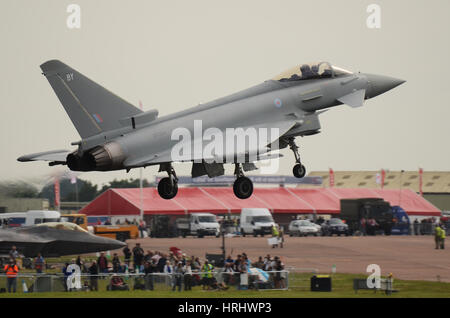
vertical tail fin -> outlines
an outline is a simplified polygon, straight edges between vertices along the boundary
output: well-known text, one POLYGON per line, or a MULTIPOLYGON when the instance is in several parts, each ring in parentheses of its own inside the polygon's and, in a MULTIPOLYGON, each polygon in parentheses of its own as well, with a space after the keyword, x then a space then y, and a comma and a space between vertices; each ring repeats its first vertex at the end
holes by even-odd
POLYGON ((43 72, 59 99, 81 137, 84 138, 104 132, 123 127, 118 120, 141 113, 142 111, 109 91, 62 62, 57 60, 51 60, 44 63, 40 66, 43 72))

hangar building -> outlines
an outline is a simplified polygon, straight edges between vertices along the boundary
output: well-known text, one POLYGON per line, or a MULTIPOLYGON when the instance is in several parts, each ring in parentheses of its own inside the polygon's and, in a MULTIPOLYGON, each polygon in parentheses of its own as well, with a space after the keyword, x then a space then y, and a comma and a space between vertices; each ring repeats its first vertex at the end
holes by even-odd
MULTIPOLYGON (((424 198, 429 201, 441 210, 446 211, 450 211, 450 171, 423 171, 422 180, 422 189, 424 198)), ((376 176, 381 171, 334 171, 334 188, 355 188, 380 189, 381 185, 376 182, 376 176)), ((417 193, 420 193, 420 176, 418 171, 392 171, 386 170, 386 174, 383 189, 409 189, 417 193)), ((323 185, 313 186, 315 185, 298 185, 298 187, 329 187, 329 171, 313 171, 307 175, 311 177, 322 177, 323 181, 323 185)))

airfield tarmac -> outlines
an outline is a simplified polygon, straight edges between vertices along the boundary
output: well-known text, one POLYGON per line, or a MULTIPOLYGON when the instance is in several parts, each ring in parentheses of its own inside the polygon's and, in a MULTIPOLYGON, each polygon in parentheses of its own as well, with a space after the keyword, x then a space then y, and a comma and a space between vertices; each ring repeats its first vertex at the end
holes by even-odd
MULTIPOLYGON (((317 269, 321 274, 330 273, 334 263, 337 273, 365 274, 368 264, 379 264, 383 276, 393 272, 394 277, 407 280, 450 281, 450 249, 438 250, 434 249, 434 236, 395 236, 355 237, 285 237, 284 248, 271 248, 268 244, 267 237, 240 237, 226 238, 226 246, 227 254, 231 254, 233 258, 244 251, 254 263, 259 257, 267 254, 280 256, 288 269, 317 269)), ((197 238, 183 238, 147 238, 127 241, 131 249, 139 241, 144 250, 167 252, 173 245, 189 255, 194 255, 204 259, 205 253, 221 253, 222 239, 213 237, 197 238)))

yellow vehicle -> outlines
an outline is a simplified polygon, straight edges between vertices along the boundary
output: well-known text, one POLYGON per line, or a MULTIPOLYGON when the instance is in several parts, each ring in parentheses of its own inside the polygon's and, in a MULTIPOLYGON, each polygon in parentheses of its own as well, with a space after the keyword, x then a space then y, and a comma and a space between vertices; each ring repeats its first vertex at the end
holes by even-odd
MULTIPOLYGON (((115 239, 121 241, 125 241, 128 239, 134 239, 139 238, 139 231, 137 225, 92 225, 93 230, 92 233, 99 236, 115 239)), ((87 216, 84 214, 65 214, 61 216, 61 221, 64 221, 74 223, 86 230, 89 230, 88 225, 87 216)))
POLYGON ((97 235, 122 241, 126 241, 128 239, 134 239, 139 238, 139 231, 137 225, 93 225, 94 230, 94 234, 97 235))

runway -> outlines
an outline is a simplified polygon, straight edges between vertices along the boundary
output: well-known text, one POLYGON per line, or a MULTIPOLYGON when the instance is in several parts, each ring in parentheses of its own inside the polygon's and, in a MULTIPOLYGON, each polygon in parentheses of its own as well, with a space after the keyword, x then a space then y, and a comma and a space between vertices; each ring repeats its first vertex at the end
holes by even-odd
MULTIPOLYGON (((430 236, 402 236, 350 237, 285 237, 284 248, 272 248, 267 244, 267 237, 242 237, 226 238, 226 246, 227 254, 231 254, 233 258, 244 251, 254 263, 259 256, 263 256, 267 254, 280 256, 287 267, 292 268, 315 268, 321 273, 330 273, 334 264, 338 273, 356 273, 365 274, 368 264, 379 264, 383 276, 393 272, 394 277, 401 279, 414 280, 443 281, 450 282, 450 249, 438 250, 434 249, 434 238, 430 236)), ((155 238, 147 238, 136 240, 127 240, 131 249, 138 240, 146 252, 146 250, 167 252, 173 245, 189 255, 194 255, 204 259, 205 253, 221 253, 222 238, 207 237, 203 238, 180 238, 167 239, 155 238)))

